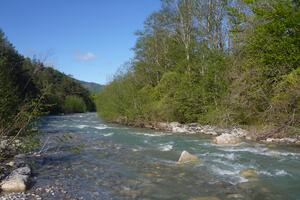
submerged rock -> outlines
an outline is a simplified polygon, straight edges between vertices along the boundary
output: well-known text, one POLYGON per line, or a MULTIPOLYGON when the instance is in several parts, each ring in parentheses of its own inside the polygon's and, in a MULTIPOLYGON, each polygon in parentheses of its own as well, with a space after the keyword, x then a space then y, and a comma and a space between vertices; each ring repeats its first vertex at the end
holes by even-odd
POLYGON ((228 197, 226 198, 231 199, 241 199, 241 200, 246 198, 242 195, 240 194, 230 194, 226 196, 228 197))
POLYGON ((196 156, 194 155, 193 155, 186 151, 183 151, 181 154, 181 155, 178 161, 179 164, 190 162, 196 161, 200 159, 196 156))
POLYGON ((30 168, 28 167, 21 167, 23 168, 19 168, 13 171, 12 172, 6 179, 2 181, 1 186, 2 191, 7 192, 23 192, 25 191, 29 180, 29 176, 31 172, 30 168))
POLYGON ((224 133, 226 134, 223 134, 219 136, 218 136, 212 141, 216 144, 237 144, 241 142, 241 139, 240 138, 230 134, 224 133))
POLYGON ((206 196, 204 197, 195 197, 188 199, 191 200, 221 200, 217 197, 211 196, 206 196))
POLYGON ((246 178, 256 178, 258 175, 257 171, 255 169, 249 168, 248 169, 244 169, 240 171, 240 175, 246 178))

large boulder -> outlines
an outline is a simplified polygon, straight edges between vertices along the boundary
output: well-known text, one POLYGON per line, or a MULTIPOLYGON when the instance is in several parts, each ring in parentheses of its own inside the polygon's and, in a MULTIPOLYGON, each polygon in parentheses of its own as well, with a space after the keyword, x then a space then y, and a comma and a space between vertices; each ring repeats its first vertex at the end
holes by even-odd
POLYGON ((213 142, 216 144, 237 144, 241 142, 241 139, 240 138, 233 135, 229 134, 226 133, 216 137, 215 138, 213 142))
POLYGON ((2 191, 7 192, 22 192, 26 191, 26 184, 28 180, 28 176, 24 176, 20 175, 21 176, 16 176, 8 178, 8 179, 3 181, 1 187, 2 191))
POLYGON ((7 192, 23 192, 26 190, 28 182, 29 182, 29 176, 31 172, 30 168, 28 167, 23 167, 15 170, 4 180, 2 181, 1 186, 2 191, 7 192))
POLYGON ((193 162, 199 160, 199 158, 197 156, 193 155, 186 151, 183 151, 181 154, 181 155, 178 161, 179 164, 190 162, 193 162))

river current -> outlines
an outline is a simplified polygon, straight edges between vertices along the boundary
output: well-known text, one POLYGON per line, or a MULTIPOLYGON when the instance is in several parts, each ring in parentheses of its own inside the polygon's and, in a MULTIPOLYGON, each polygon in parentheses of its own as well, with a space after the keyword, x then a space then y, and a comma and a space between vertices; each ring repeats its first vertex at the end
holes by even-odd
MULTIPOLYGON (((225 146, 213 144, 211 136, 177 134, 129 127, 107 123, 97 117, 96 113, 87 113, 61 116, 50 116, 44 117, 39 121, 38 126, 42 134, 41 138, 42 142, 38 150, 42 150, 42 156, 34 159, 35 183, 31 190, 35 190, 40 187, 57 185, 72 198, 77 199, 188 199, 209 199, 213 200, 220 199, 262 199, 279 200, 300 199, 300 148, 245 142, 239 145, 225 146), (199 157, 199 162, 187 164, 176 164, 183 149, 199 157), (257 176, 248 179, 240 175, 240 171, 247 168, 255 169, 257 176)), ((64 198, 54 194, 52 199, 60 199, 64 198)))

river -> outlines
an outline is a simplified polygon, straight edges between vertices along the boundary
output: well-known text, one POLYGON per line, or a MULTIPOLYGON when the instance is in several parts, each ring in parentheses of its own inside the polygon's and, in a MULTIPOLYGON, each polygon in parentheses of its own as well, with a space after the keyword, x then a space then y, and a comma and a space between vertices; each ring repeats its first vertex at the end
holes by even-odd
POLYGON ((33 159, 35 182, 30 191, 38 190, 43 187, 57 186, 63 192, 50 194, 47 198, 60 199, 77 199, 187 199, 212 199, 264 199, 277 200, 300 199, 300 150, 296 148, 245 142, 239 145, 228 146, 213 145, 211 136, 174 134, 145 129, 133 128, 107 123, 97 117, 96 113, 87 113, 61 116, 51 116, 43 117, 37 125, 42 133, 43 155, 33 159), (199 162, 187 164, 177 164, 177 160, 184 149, 200 157, 199 162), (240 170, 251 168, 257 171, 257 177, 246 179, 240 175, 240 170))

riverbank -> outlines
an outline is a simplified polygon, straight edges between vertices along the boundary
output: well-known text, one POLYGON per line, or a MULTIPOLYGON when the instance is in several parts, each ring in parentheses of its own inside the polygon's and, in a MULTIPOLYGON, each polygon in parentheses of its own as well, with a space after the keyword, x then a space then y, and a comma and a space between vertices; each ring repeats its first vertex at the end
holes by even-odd
POLYGON ((229 136, 234 139, 234 138, 238 138, 251 141, 267 143, 274 143, 284 145, 295 145, 300 146, 300 134, 294 135, 289 135, 282 133, 276 132, 276 130, 270 131, 266 131, 262 130, 258 131, 257 128, 248 127, 247 130, 243 128, 239 127, 234 127, 224 128, 216 126, 208 125, 201 125, 197 123, 182 124, 178 122, 128 122, 122 119, 119 119, 112 122, 116 123, 121 124, 133 127, 146 128, 174 133, 191 134, 199 134, 210 135, 216 137, 223 135, 225 136, 229 136))
POLYGON ((21 140, 23 138, 16 139, 6 136, 2 136, 0 139, 0 153, 1 157, 0 164, 0 200, 6 200, 35 199, 33 200, 50 199, 55 195, 59 195, 63 199, 71 199, 67 192, 62 189, 62 185, 60 186, 58 185, 54 186, 50 185, 46 185, 42 187, 32 189, 36 181, 36 175, 34 171, 34 167, 36 159, 48 155, 43 155, 37 152, 24 152, 27 146, 33 144, 27 144, 28 141, 21 140))
POLYGON ((29 188, 32 171, 27 158, 27 154, 23 154, 24 149, 26 145, 22 139, 16 139, 12 136, 8 137, 9 136, 2 136, 0 139, 1 143, 0 144, 0 153, 1 157, 0 164, 1 164, 0 171, 0 187, 1 193, 21 192, 25 192, 29 188))

